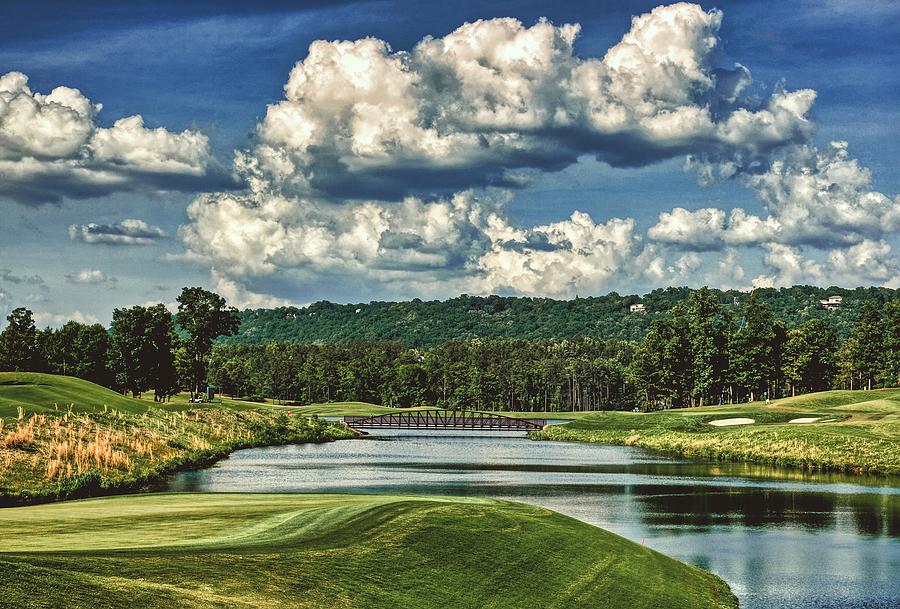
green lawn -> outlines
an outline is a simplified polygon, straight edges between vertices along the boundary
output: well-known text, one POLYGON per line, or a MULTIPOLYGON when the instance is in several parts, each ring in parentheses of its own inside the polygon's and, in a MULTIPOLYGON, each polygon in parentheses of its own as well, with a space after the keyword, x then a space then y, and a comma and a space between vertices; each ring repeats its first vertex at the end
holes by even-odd
POLYGON ((212 403, 190 404, 188 392, 180 393, 165 403, 154 402, 152 392, 145 393, 141 399, 132 398, 79 378, 41 373, 19 372, 0 372, 0 418, 17 416, 17 407, 23 407, 27 413, 66 411, 70 405, 74 412, 90 412, 103 409, 103 406, 131 414, 141 414, 152 408, 174 411, 203 407, 223 407, 233 410, 244 410, 266 408, 267 404, 217 397, 212 403))
POLYGON ((649 413, 608 412, 591 414, 565 425, 532 434, 533 439, 580 441, 611 444, 627 444, 678 453, 686 456, 858 473, 900 475, 900 389, 869 391, 831 391, 777 400, 767 405, 762 402, 747 404, 669 410, 649 413), (738 417, 754 419, 754 424, 729 427, 713 427, 709 421, 738 417), (788 423, 792 418, 817 417, 822 420, 812 423, 788 423))
POLYGON ((73 405, 73 410, 81 412, 105 407, 131 413, 142 413, 154 405, 153 398, 141 400, 131 398, 90 382, 73 377, 38 373, 0 372, 0 417, 15 416, 19 406, 25 407, 26 412, 50 412, 56 410, 66 410, 69 405, 73 405))
POLYGON ((157 608, 293 607, 306 608, 524 608, 734 608, 738 602, 719 578, 603 530, 544 509, 499 500, 389 496, 160 494, 99 499, 0 510, 0 606, 25 609, 58 607, 97 609, 128 607, 157 608))

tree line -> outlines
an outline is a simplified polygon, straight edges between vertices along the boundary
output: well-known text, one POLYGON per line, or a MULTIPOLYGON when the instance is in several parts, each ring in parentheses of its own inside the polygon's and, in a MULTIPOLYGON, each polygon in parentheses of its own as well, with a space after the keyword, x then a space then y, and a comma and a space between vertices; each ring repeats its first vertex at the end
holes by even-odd
POLYGON ((209 382, 226 394, 258 400, 268 397, 292 403, 363 401, 398 407, 433 405, 455 408, 538 411, 656 408, 743 402, 836 388, 857 389, 896 386, 900 380, 900 300, 863 302, 842 340, 830 315, 808 319, 792 329, 776 316, 757 290, 740 302, 723 303, 719 293, 705 288, 688 292, 665 313, 653 318, 644 337, 638 340, 605 339, 589 336, 558 339, 456 338, 428 348, 407 347, 398 341, 303 342, 274 340, 263 344, 215 344, 216 337, 233 335, 238 329, 237 313, 219 295, 197 288, 185 288, 178 300, 180 309, 174 317, 161 305, 115 309, 110 329, 70 322, 59 329, 36 330, 29 311, 16 308, 0 338, 0 364, 6 369, 31 369, 78 376, 136 395, 153 388, 157 399, 165 399, 184 386, 197 393, 209 382))
MULTIPOLYGON (((691 290, 684 287, 659 288, 643 295, 621 295, 617 293, 564 300, 531 297, 463 295, 443 301, 374 302, 351 304, 340 304, 323 301, 304 307, 284 307, 240 311, 242 324, 238 333, 219 341, 230 343, 306 342, 397 341, 407 347, 428 349, 459 338, 504 338, 543 340, 589 336, 606 339, 637 341, 645 336, 654 320, 666 316, 678 303, 687 300, 691 290), (633 314, 629 307, 635 304, 643 304, 645 314, 633 314)), ((757 299, 768 305, 775 319, 792 329, 812 319, 828 319, 841 343, 849 336, 851 327, 864 303, 869 302, 880 308, 887 302, 900 298, 900 290, 882 287, 847 289, 836 287, 794 286, 789 288, 760 288, 753 291, 757 299), (842 296, 843 303, 834 310, 826 310, 819 302, 831 296, 842 296)), ((737 290, 709 289, 717 302, 724 306, 746 301, 748 294, 737 290)))
POLYGON ((836 388, 854 389, 896 386, 900 375, 900 301, 890 301, 880 308, 871 301, 863 304, 846 340, 840 342, 829 317, 809 319, 792 330, 775 318, 769 306, 752 292, 743 304, 723 304, 710 289, 695 290, 666 314, 652 321, 645 337, 638 341, 605 340, 592 337, 556 340, 527 340, 503 338, 452 340, 428 349, 408 348, 397 342, 302 343, 273 341, 266 344, 218 344, 211 355, 210 380, 230 395, 267 396, 292 402, 363 401, 404 407, 424 405, 498 410, 553 411, 679 407, 743 402, 836 388))
POLYGON ((7 326, 0 335, 0 370, 44 372, 74 376, 138 397, 153 388, 155 401, 165 401, 184 388, 189 388, 193 396, 205 389, 209 356, 216 338, 236 332, 239 324, 236 309, 227 306, 223 297, 203 289, 185 287, 177 298, 178 312, 173 316, 163 304, 114 309, 109 330, 98 324, 84 324, 71 320, 58 329, 37 329, 32 312, 25 308, 15 308, 7 318, 7 326))

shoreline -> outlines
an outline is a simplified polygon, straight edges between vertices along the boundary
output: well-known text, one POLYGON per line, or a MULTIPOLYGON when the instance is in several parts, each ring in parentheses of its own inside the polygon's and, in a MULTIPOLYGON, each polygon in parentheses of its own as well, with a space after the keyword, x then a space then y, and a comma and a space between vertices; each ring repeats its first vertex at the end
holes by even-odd
MULTIPOLYGON (((900 486, 900 466, 892 463, 867 462, 857 459, 847 451, 837 452, 813 441, 802 441, 794 437, 778 437, 778 431, 770 429, 755 430, 753 435, 736 434, 730 431, 720 434, 714 432, 698 433, 644 429, 623 430, 598 428, 592 429, 573 429, 566 425, 555 425, 540 431, 528 432, 528 439, 537 441, 575 442, 614 446, 633 446, 691 459, 759 465, 794 471, 836 473, 896 482, 900 486), (831 450, 830 456, 822 454, 831 450)), ((873 445, 872 452, 880 452, 873 445)))
MULTIPOLYGON (((80 426, 72 429, 80 442, 90 433, 112 435, 115 427, 127 429, 131 434, 136 429, 148 434, 155 433, 159 448, 168 452, 164 458, 155 458, 152 451, 142 458, 119 447, 108 452, 125 456, 131 468, 127 469, 93 466, 74 475, 60 477, 54 480, 38 479, 35 474, 41 467, 50 468, 49 460, 41 457, 50 450, 60 451, 58 440, 54 446, 48 438, 41 438, 15 446, 18 454, 6 458, 20 470, 0 471, 0 509, 88 498, 130 494, 152 491, 169 476, 178 472, 205 468, 239 450, 258 447, 327 442, 358 437, 351 429, 315 418, 291 417, 266 411, 230 412, 217 409, 206 409, 187 413, 179 417, 163 411, 134 415, 115 412, 82 414, 66 420, 77 421, 80 426), (159 431, 170 420, 176 420, 176 432, 166 434, 159 431), (185 420, 195 428, 188 437, 177 425, 185 420)), ((49 428, 59 428, 63 416, 31 415, 49 428)), ((28 419, 18 422, 18 430, 25 429, 28 419)))

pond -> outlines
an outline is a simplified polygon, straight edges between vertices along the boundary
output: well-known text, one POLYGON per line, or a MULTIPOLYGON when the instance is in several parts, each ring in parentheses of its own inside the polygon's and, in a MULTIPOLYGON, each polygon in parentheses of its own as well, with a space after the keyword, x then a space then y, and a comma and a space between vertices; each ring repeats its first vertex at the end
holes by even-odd
POLYGON ((900 489, 877 479, 805 473, 741 464, 688 461, 636 448, 553 442, 532 442, 519 435, 448 432, 398 432, 384 430, 362 440, 241 450, 205 470, 179 473, 170 479, 166 490, 201 492, 328 492, 472 495, 510 499, 546 507, 604 528, 676 558, 711 571, 727 581, 745 609, 867 609, 900 607, 900 489))

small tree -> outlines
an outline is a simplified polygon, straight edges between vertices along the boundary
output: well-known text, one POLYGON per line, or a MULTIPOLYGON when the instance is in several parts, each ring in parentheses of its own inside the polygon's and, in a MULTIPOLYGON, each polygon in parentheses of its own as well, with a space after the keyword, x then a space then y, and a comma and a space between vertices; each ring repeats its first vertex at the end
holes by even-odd
POLYGON ((7 318, 8 324, 0 335, 0 369, 4 369, 18 371, 22 370, 26 371, 35 369, 37 350, 37 332, 32 312, 25 308, 20 307, 13 310, 7 318))
POLYGON ((200 391, 201 386, 206 380, 209 354, 216 338, 235 334, 239 328, 240 320, 234 307, 227 307, 225 299, 217 294, 198 287, 189 288, 185 287, 177 299, 179 304, 176 318, 177 324, 189 335, 184 345, 190 363, 188 367, 191 383, 192 396, 196 396, 200 391))

